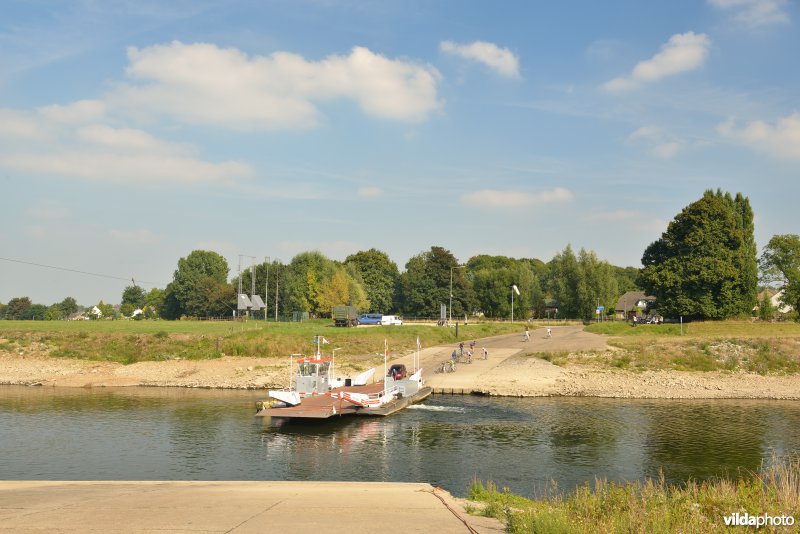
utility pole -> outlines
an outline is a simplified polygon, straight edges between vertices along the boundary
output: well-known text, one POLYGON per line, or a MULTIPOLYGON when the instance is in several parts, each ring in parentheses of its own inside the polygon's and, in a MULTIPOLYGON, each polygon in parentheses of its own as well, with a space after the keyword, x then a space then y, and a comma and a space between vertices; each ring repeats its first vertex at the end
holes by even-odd
POLYGON ((268 281, 270 257, 268 255, 265 259, 266 269, 265 292, 265 299, 264 297, 265 307, 264 311, 265 319, 265 323, 268 318, 268 302, 269 304, 268 293, 269 281, 268 281))
MULTIPOLYGON (((275 302, 275 320, 277 323, 278 319, 278 297, 279 293, 278 288, 279 290, 279 277, 277 271, 276 273, 276 281, 275 302)), ((276 260, 276 261, 279 265, 280 261, 281 260, 277 259, 276 260)), ((276 264, 276 272, 278 267, 276 264)))

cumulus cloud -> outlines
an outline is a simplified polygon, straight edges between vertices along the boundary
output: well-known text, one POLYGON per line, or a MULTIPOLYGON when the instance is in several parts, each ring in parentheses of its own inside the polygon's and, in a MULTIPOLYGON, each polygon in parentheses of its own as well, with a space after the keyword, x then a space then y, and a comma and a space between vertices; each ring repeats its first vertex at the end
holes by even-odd
POLYGON ((5 139, 6 142, 14 140, 41 140, 49 138, 49 134, 38 119, 22 112, 10 109, 4 109, 0 108, 0 139, 5 139))
POLYGON ((639 62, 628 76, 619 77, 609 81, 601 87, 610 92, 620 92, 634 89, 645 83, 657 81, 666 77, 697 69, 703 65, 708 55, 711 43, 707 35, 688 32, 686 33, 673 35, 666 44, 662 45, 661 50, 650 59, 639 62))
POLYGON ((460 44, 449 41, 444 41, 440 43, 440 50, 445 53, 457 56, 466 59, 484 64, 504 77, 515 78, 519 77, 519 68, 518 59, 515 54, 506 48, 502 48, 492 42, 478 41, 467 44, 460 44))
POLYGON ((567 202, 572 200, 573 196, 572 192, 565 188, 558 187, 550 191, 544 191, 537 194, 521 191, 505 191, 486 189, 466 194, 461 197, 462 204, 473 206, 481 206, 495 208, 513 208, 567 202))
POLYGON ((100 100, 80 100, 67 105, 52 105, 38 108, 38 112, 47 119, 55 122, 64 123, 83 123, 92 122, 100 120, 104 117, 106 109, 105 103, 100 100))
POLYGON ((747 26, 756 27, 790 22, 790 18, 785 8, 788 4, 788 0, 708 0, 709 4, 718 9, 731 13, 732 19, 737 22, 747 26))
POLYGON ((252 168, 238 161, 210 162, 197 158, 191 145, 167 142, 140 130, 125 128, 114 128, 105 124, 94 124, 81 126, 65 125, 40 113, 6 112, 0 109, 0 118, 14 119, 0 122, 0 137, 11 136, 8 141, 0 144, 0 168, 26 173, 105 182, 141 184, 166 184, 229 183, 252 175, 252 168))
POLYGON ((357 102, 363 112, 379 118, 411 122, 423 121, 442 105, 436 97, 440 73, 431 66, 387 58, 362 47, 354 47, 347 56, 331 55, 320 61, 310 61, 299 55, 287 52, 277 52, 267 56, 249 56, 235 48, 221 48, 212 44, 185 44, 177 41, 168 44, 128 49, 129 65, 126 72, 130 82, 117 88, 108 98, 115 107, 134 113, 147 113, 172 116, 184 122, 221 125, 241 129, 300 129, 316 127, 320 121, 317 103, 338 99, 348 99, 357 102))
POLYGON ((358 196, 365 198, 375 198, 383 196, 384 192, 380 187, 370 186, 366 186, 358 188, 358 196))
POLYGON ((795 160, 800 160, 800 113, 796 112, 786 117, 780 118, 773 124, 760 120, 752 122, 738 129, 734 120, 730 119, 717 127, 717 131, 724 136, 760 151, 782 159, 795 160))

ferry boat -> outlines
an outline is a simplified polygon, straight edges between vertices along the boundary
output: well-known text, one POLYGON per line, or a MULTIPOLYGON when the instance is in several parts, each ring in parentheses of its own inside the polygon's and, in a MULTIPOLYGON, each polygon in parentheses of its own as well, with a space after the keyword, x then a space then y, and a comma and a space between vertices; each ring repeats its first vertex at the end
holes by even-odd
POLYGON ((424 385, 421 368, 408 376, 405 365, 397 364, 387 367, 388 349, 385 342, 384 381, 373 382, 375 367, 353 378, 334 378, 335 359, 323 357, 320 348, 325 339, 317 335, 315 342, 317 347, 314 356, 292 355, 290 362, 290 387, 280 390, 269 390, 269 401, 258 403, 256 416, 263 417, 307 419, 326 419, 337 416, 354 415, 387 416, 428 397, 432 390, 424 385), (294 373, 295 362, 298 367, 294 373))

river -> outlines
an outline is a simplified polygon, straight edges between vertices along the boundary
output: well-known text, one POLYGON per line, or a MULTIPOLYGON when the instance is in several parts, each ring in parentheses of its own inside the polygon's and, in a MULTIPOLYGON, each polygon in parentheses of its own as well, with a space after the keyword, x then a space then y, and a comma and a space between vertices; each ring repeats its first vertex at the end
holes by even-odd
POLYGON ((682 401, 581 398, 549 398, 517 399, 435 395, 423 403, 387 418, 352 417, 320 424, 279 425, 254 417, 254 401, 264 399, 264 392, 195 390, 160 388, 70 389, 4 386, 0 388, 0 479, 95 480, 348 480, 428 482, 464 496, 472 478, 489 479, 522 495, 538 494, 553 480, 564 491, 599 477, 619 481, 658 477, 661 471, 669 483, 736 475, 741 470, 755 470, 774 455, 800 449, 800 403, 788 401, 698 400, 682 401))

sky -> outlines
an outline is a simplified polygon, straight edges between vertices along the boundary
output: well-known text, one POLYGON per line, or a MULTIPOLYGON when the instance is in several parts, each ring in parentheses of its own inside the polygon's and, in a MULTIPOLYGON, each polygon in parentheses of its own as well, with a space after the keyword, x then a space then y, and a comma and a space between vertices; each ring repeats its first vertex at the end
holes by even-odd
POLYGON ((199 248, 226 256, 232 271, 268 257, 287 263, 298 252, 317 250, 338 261, 359 250, 382 249, 403 270, 409 258, 434 246, 447 247, 462 263, 477 253, 549 260, 567 245, 591 250, 614 265, 639 267, 642 253, 679 211, 712 187, 748 196, 754 210, 759 248, 775 234, 800 233, 800 70, 798 66, 800 7, 791 0, 587 1, 285 0, 281 1, 147 0, 1 0, 0 51, 0 303, 22 295, 47 305, 72 295, 82 304, 117 303, 131 278, 146 289, 167 285, 180 258, 199 248))

